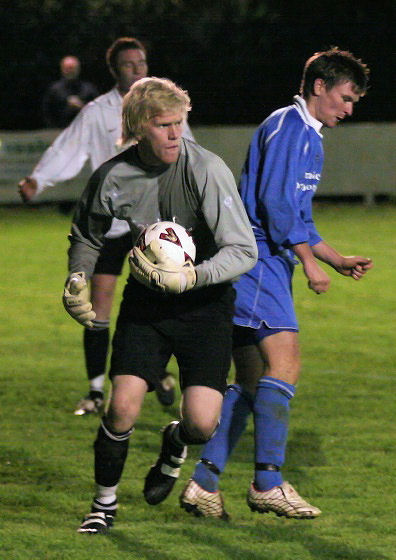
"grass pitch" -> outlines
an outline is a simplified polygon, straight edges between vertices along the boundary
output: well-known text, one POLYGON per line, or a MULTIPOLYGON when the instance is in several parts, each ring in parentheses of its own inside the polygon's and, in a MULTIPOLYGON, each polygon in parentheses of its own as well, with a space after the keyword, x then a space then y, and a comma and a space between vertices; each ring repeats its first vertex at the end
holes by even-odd
MULTIPOLYGON (((177 405, 165 410, 150 393, 131 441, 129 455, 119 493, 120 507, 116 524, 110 536, 91 537, 75 533, 81 518, 88 511, 93 491, 93 443, 99 420, 94 417, 75 417, 71 411, 86 389, 81 340, 83 331, 64 311, 60 299, 66 272, 67 235, 71 220, 50 208, 0 208, 1 260, 1 338, 0 475, 1 487, 0 560, 84 560, 102 558, 109 560, 202 560, 391 560, 396 558, 395 494, 394 490, 395 362, 394 319, 396 304, 394 281, 396 207, 392 206, 367 207, 323 204, 314 208, 318 228, 326 240, 344 254, 361 254, 373 257, 375 268, 359 283, 331 272, 332 286, 328 293, 318 296, 308 289, 300 267, 296 270, 294 289, 301 330, 303 374, 293 403, 287 462, 282 472, 304 497, 322 509, 323 515, 315 520, 290 520, 251 513, 244 500, 253 470, 252 426, 251 422, 221 480, 230 522, 192 518, 178 507, 178 495, 192 471, 200 450, 192 448, 172 496, 155 508, 145 504, 142 494, 143 478, 159 452, 160 428, 178 415, 177 405)), ((177 366, 173 361, 170 368, 177 374, 177 366)), ((119 282, 119 300, 123 281, 119 282)))

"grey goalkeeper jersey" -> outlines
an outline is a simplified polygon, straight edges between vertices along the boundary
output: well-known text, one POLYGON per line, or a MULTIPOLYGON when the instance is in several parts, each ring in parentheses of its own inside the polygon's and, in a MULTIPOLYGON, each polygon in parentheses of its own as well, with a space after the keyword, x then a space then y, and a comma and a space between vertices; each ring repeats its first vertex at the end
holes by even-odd
POLYGON ((232 281, 255 265, 257 258, 256 242, 231 171, 219 157, 191 141, 182 138, 180 155, 176 163, 156 167, 149 167, 140 161, 136 145, 131 147, 100 166, 92 176, 79 202, 73 221, 70 238, 69 261, 69 272, 84 271, 89 278, 92 274, 100 249, 114 217, 128 222, 134 242, 144 227, 158 221, 175 221, 191 232, 197 249, 196 263, 197 287, 232 281))

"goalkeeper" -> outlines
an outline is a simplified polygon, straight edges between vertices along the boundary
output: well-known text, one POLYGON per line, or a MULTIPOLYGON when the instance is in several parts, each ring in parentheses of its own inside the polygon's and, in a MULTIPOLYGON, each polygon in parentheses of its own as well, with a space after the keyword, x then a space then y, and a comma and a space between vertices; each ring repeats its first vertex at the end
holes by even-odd
POLYGON ((191 232, 197 251, 196 264, 179 266, 163 255, 157 245, 151 244, 146 254, 135 248, 130 258, 131 274, 125 287, 114 336, 110 370, 112 393, 107 414, 102 420, 94 445, 96 491, 90 512, 82 522, 78 532, 94 534, 107 532, 113 522, 117 507, 116 491, 127 455, 129 439, 147 391, 153 390, 157 373, 174 353, 178 362, 182 395, 181 420, 172 422, 164 429, 161 450, 157 461, 146 476, 143 495, 152 506, 164 500, 171 491, 186 456, 187 445, 204 443, 210 439, 217 425, 230 366, 234 293, 232 281, 255 265, 257 257, 257 246, 231 172, 220 158, 193 142, 182 138, 183 125, 190 107, 190 97, 171 81, 157 78, 143 78, 134 84, 124 99, 122 118, 122 143, 130 147, 101 166, 92 176, 77 207, 70 236, 69 269, 63 300, 67 313, 84 325, 89 325, 95 315, 89 302, 86 283, 92 274, 105 236, 114 218, 127 220, 135 241, 143 227, 158 221, 176 221, 191 232))

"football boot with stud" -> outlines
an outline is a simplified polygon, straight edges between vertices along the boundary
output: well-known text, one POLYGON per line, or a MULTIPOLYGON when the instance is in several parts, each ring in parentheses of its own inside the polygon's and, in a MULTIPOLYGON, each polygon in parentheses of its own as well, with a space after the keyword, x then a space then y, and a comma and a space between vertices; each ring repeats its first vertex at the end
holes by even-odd
POLYGON ((159 457, 156 462, 151 468, 146 477, 143 491, 146 502, 151 505, 156 505, 166 499, 172 490, 175 483, 180 473, 180 467, 184 462, 187 455, 187 446, 178 446, 170 441, 170 436, 180 422, 174 421, 165 427, 162 438, 162 445, 159 457))
POLYGON ((311 519, 321 515, 321 510, 311 505, 301 497, 293 487, 289 483, 285 481, 281 485, 264 492, 256 490, 253 482, 248 490, 247 501, 248 505, 253 512, 264 513, 273 512, 278 516, 283 516, 288 518, 305 519, 311 519))
POLYGON ((174 403, 175 397, 175 381, 172 375, 165 373, 165 376, 160 378, 158 382, 155 387, 156 396, 160 404, 164 406, 170 406, 174 403))
POLYGON ((106 534, 110 529, 113 525, 114 519, 114 515, 101 511, 92 512, 85 516, 80 526, 76 531, 80 533, 91 534, 106 534))
POLYGON ((74 412, 75 415, 80 416, 90 414, 102 414, 104 410, 104 402, 103 393, 100 391, 90 391, 90 393, 79 401, 76 408, 74 412))
POLYGON ((225 511, 224 506, 223 498, 220 491, 210 492, 204 489, 192 479, 190 479, 179 498, 181 508, 196 516, 212 517, 221 519, 225 521, 229 521, 229 514, 225 511))

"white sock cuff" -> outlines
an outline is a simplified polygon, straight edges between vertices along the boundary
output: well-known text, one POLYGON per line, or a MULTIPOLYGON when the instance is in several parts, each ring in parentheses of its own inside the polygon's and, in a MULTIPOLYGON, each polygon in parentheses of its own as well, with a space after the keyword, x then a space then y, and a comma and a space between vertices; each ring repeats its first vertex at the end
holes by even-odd
POLYGON ((134 431, 134 427, 132 425, 131 429, 126 432, 118 434, 111 431, 107 428, 103 419, 102 418, 101 425, 101 426, 106 435, 111 439, 115 441, 123 441, 128 440, 130 436, 133 432, 134 431))
POLYGON ((110 505, 116 501, 116 494, 118 485, 116 485, 111 487, 107 487, 97 484, 96 489, 95 500, 99 502, 100 504, 105 505, 110 505))
POLYGON ((109 328, 110 324, 110 322, 109 320, 105 321, 102 321, 94 319, 92 322, 93 326, 91 327, 85 327, 89 330, 101 330, 109 328))
POLYGON ((102 374, 98 376, 89 380, 90 384, 90 390, 93 391, 98 391, 103 392, 104 383, 105 379, 105 374, 102 374))

